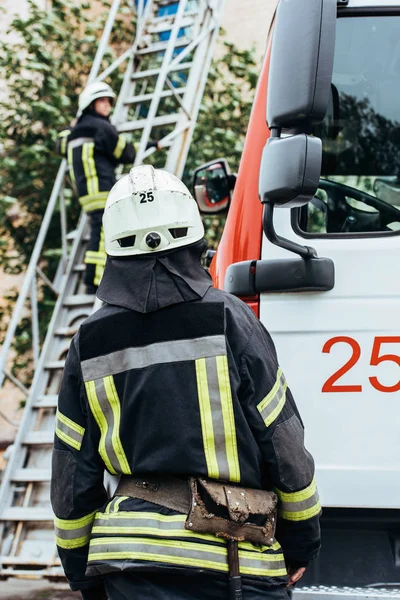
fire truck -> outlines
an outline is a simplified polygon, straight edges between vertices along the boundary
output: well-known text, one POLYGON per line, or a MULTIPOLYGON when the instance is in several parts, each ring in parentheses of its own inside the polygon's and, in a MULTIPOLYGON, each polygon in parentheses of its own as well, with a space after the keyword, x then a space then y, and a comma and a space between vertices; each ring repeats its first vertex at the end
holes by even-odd
POLYGON ((216 286, 237 295, 249 304, 274 338, 281 363, 305 423, 306 444, 316 460, 317 481, 323 505, 322 527, 323 543, 319 559, 307 571, 301 583, 331 595, 373 597, 383 593, 392 598, 400 596, 400 229, 400 6, 397 0, 281 0, 269 34, 268 43, 234 191, 227 161, 220 158, 196 169, 193 188, 200 203, 217 212, 226 210, 228 196, 232 196, 223 234, 210 268, 216 286))

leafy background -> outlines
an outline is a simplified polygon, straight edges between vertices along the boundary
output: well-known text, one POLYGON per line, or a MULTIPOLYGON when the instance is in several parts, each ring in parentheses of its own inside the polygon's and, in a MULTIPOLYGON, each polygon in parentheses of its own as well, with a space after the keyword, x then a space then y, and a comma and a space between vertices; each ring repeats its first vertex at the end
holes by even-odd
MULTIPOLYGON (((60 162, 55 150, 56 133, 75 118, 78 96, 85 86, 110 5, 107 0, 98 0, 93 18, 93 3, 78 4, 73 0, 53 0, 51 11, 42 11, 33 0, 28 0, 27 16, 14 18, 10 30, 18 41, 11 46, 7 40, 0 43, 0 79, 6 82, 7 93, 1 107, 0 130, 0 273, 18 274, 26 269, 38 233, 60 162)), ((221 33, 218 51, 211 67, 184 175, 185 182, 190 188, 193 170, 201 164, 215 158, 226 157, 234 173, 238 167, 258 75, 255 50, 241 50, 227 41, 221 33)), ((124 0, 112 35, 111 44, 102 66, 102 70, 130 46, 135 32, 135 23, 132 19, 131 0, 124 0)), ((59 215, 56 210, 46 241, 44 258, 48 271, 56 266, 60 253, 59 215)), ((15 347, 18 358, 12 368, 15 375, 27 366, 26 354, 31 342, 28 314, 19 325, 15 347)), ((43 336, 56 299, 49 288, 44 288, 39 297, 41 331, 43 336)), ((221 235, 225 218, 215 215, 204 217, 207 239, 210 247, 215 248, 221 235)), ((18 291, 13 288, 0 305, 0 341, 4 334, 18 291)), ((80 209, 71 189, 66 189, 66 197, 70 230, 78 218, 80 209)), ((124 65, 108 81, 117 91, 122 80, 124 65)))

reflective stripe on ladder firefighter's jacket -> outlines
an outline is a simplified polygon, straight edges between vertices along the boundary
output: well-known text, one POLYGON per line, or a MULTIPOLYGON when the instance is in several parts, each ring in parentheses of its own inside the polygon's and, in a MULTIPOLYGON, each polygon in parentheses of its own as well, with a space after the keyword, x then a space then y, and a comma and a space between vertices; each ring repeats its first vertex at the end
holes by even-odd
POLYGON ((124 136, 118 133, 115 127, 110 123, 108 119, 94 112, 90 111, 82 114, 75 126, 59 132, 57 144, 60 154, 67 158, 71 179, 76 189, 82 209, 86 212, 104 209, 108 193, 116 182, 115 169, 118 163, 133 164, 135 153, 134 146, 128 142, 124 136))
POLYGON ((312 458, 305 448, 303 426, 270 337, 248 307, 235 298, 210 287, 201 301, 180 303, 146 315, 117 306, 105 305, 82 325, 71 346, 60 392, 53 464, 52 496, 59 552, 72 587, 79 588, 88 576, 126 568, 127 564, 167 568, 201 569, 205 572, 228 573, 226 542, 213 536, 197 534, 184 528, 185 515, 128 497, 118 497, 108 500, 103 485, 104 468, 114 475, 164 473, 186 476, 193 475, 223 480, 258 489, 275 489, 280 499, 277 538, 271 547, 260 547, 244 542, 239 545, 240 573, 261 579, 286 582, 285 560, 305 564, 317 554, 319 546, 319 505, 312 458))

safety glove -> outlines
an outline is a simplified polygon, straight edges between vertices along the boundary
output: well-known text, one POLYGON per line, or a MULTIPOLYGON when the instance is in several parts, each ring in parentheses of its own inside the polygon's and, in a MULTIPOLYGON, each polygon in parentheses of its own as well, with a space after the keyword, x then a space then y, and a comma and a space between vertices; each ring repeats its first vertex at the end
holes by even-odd
POLYGON ((147 143, 146 150, 152 148, 156 148, 154 149, 158 150, 161 148, 158 140, 151 140, 147 143))

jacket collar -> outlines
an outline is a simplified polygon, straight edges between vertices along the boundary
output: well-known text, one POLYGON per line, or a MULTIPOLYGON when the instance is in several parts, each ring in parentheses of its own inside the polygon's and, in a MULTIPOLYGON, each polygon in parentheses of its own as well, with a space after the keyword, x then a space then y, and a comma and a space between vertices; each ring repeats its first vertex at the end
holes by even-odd
POLYGON ((104 274, 98 290, 97 295, 102 301, 142 313, 149 313, 171 305, 189 301, 201 300, 212 285, 211 278, 201 265, 200 260, 205 245, 203 241, 179 249, 141 257, 107 258, 104 274))

